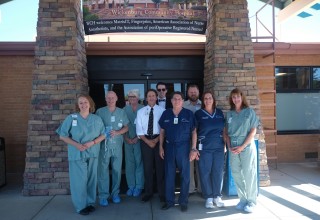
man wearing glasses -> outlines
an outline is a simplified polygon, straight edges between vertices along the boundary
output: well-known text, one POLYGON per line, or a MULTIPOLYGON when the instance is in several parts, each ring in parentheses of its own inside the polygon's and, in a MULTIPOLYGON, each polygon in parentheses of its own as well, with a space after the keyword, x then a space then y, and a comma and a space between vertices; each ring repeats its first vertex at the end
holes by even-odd
POLYGON ((156 86, 157 91, 158 95, 157 104, 165 109, 172 108, 172 104, 170 99, 166 97, 167 92, 167 88, 165 83, 163 82, 158 82, 156 86))

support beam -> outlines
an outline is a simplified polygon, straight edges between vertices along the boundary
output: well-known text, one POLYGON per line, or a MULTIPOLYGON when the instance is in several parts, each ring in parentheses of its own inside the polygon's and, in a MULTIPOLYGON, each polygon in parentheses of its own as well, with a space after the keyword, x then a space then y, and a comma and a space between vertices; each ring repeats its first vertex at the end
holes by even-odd
POLYGON ((304 10, 311 7, 313 5, 320 2, 318 1, 320 0, 305 0, 301 1, 301 0, 299 1, 295 1, 290 4, 278 13, 278 21, 279 23, 283 22, 287 20, 291 17, 295 16, 302 12, 304 10))

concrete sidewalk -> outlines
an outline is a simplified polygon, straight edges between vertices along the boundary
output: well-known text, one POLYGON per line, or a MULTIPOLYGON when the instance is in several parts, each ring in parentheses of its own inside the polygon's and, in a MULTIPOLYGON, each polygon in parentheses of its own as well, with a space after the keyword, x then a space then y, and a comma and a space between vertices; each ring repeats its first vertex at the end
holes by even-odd
POLYGON ((97 219, 124 220, 128 219, 133 220, 169 220, 214 219, 264 219, 268 220, 277 219, 289 220, 312 219, 320 219, 320 169, 316 163, 299 163, 297 164, 278 164, 278 169, 270 168, 271 186, 267 187, 261 187, 257 206, 254 213, 248 214, 236 210, 235 207, 238 201, 237 197, 223 197, 225 204, 225 208, 220 208, 208 209, 204 208, 204 200, 198 195, 191 195, 189 199, 188 211, 183 213, 178 206, 165 211, 160 209, 159 199, 155 196, 151 202, 145 203, 141 203, 139 198, 130 198, 123 195, 121 204, 114 204, 110 203, 109 206, 104 208, 97 206, 96 211, 87 216, 81 216, 75 212, 71 201, 70 196, 59 195, 55 196, 41 196, 25 197, 21 196, 22 185, 9 184, 0 190, 0 220, 41 220, 66 219, 70 220, 77 219, 97 219))

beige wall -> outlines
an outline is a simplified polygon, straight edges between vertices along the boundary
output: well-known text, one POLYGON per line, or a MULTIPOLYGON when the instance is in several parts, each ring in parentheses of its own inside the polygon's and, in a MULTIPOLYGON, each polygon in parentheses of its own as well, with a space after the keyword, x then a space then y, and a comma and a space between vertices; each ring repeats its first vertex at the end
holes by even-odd
MULTIPOLYGON (((278 159, 278 162, 300 162, 309 161, 312 159, 305 159, 305 153, 310 152, 318 152, 319 140, 319 134, 310 134, 288 135, 276 135, 276 133, 269 132, 265 129, 267 148, 267 155, 270 157, 277 155, 278 159), (268 145, 268 143, 276 143, 276 145, 268 145)), ((274 106, 265 103, 272 103, 275 98, 275 93, 270 92, 275 88, 275 80, 271 78, 274 74, 273 70, 273 66, 267 65, 273 62, 272 56, 263 57, 263 55, 256 55, 255 60, 256 64, 265 63, 265 65, 257 65, 256 70, 259 90, 265 90, 265 92, 260 93, 261 109, 262 117, 269 118, 276 115, 275 106, 274 106)), ((289 55, 289 50, 276 50, 275 61, 275 66, 320 66, 320 56, 319 52, 310 51, 311 54, 306 54, 308 52, 301 50, 292 50, 289 55), (303 52, 304 54, 298 54, 303 52)), ((262 120, 264 127, 269 129, 276 128, 276 120, 262 120)), ((316 162, 316 159, 312 160, 316 162)))
POLYGON ((5 138, 6 150, 6 168, 8 173, 21 173, 24 171, 25 163, 25 158, 27 135, 27 127, 31 96, 31 89, 32 73, 34 66, 33 64, 34 60, 33 56, 0 56, 0 91, 1 97, 0 120, 0 136, 5 138))

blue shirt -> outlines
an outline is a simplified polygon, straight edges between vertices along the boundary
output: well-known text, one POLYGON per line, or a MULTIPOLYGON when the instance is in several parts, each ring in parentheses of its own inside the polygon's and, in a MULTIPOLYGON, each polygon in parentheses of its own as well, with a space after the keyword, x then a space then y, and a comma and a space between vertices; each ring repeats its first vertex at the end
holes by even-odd
POLYGON ((159 121, 159 124, 161 128, 165 130, 165 133, 166 141, 170 143, 185 142, 189 142, 192 135, 192 132, 195 128, 195 124, 196 124, 193 112, 187 109, 183 108, 182 109, 177 117, 173 114, 173 109, 168 109, 164 111, 159 121))
MULTIPOLYGON (((89 114, 87 118, 83 118, 79 113, 75 113, 68 116, 67 117, 56 131, 61 137, 68 137, 77 142, 83 144, 93 140, 101 135, 105 133, 105 128, 102 119, 98 116, 93 114, 89 114)), ((69 161, 79 160, 81 159, 93 157, 98 157, 100 149, 100 144, 95 145, 82 152, 72 145, 68 144, 68 157, 69 161)))
POLYGON ((195 116, 197 124, 197 128, 198 138, 203 146, 203 150, 206 150, 222 148, 224 147, 223 135, 223 131, 225 123, 225 121, 223 113, 220 109, 216 108, 212 115, 205 110, 201 109, 195 112, 195 116))

